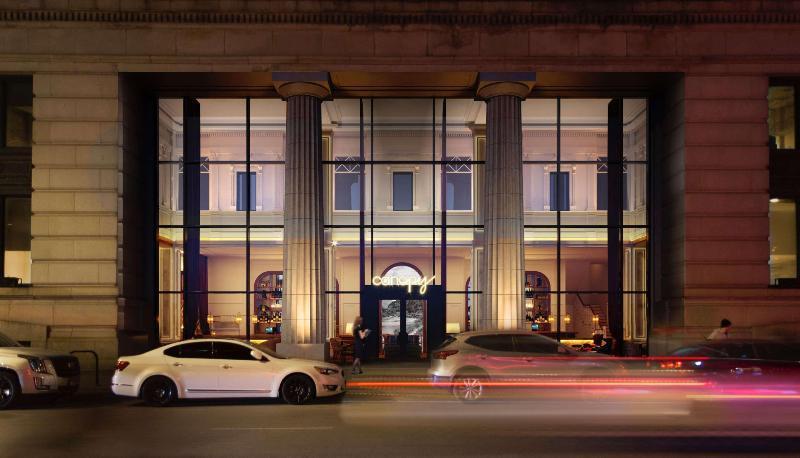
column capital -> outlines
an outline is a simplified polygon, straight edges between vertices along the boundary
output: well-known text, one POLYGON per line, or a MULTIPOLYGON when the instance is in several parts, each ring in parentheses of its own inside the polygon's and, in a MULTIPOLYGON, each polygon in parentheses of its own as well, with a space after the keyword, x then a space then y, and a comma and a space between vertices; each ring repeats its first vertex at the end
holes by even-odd
POLYGON ((329 99, 332 95, 331 86, 329 80, 329 74, 326 72, 273 72, 272 77, 273 83, 278 94, 284 99, 295 96, 304 95, 316 97, 320 99, 329 99))
POLYGON ((532 89, 535 83, 536 76, 535 72, 480 72, 478 76, 478 84, 476 94, 479 99, 487 100, 495 96, 506 95, 514 96, 525 99, 532 89))

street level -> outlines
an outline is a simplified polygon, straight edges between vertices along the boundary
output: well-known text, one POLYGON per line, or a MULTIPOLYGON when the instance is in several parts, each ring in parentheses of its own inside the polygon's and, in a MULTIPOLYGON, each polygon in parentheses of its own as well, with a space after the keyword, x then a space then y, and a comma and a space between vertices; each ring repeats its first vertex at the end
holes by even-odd
MULTIPOLYGON (((579 396, 567 390, 542 392, 505 392, 473 404, 453 400, 447 391, 420 386, 408 387, 384 385, 353 388, 342 398, 298 406, 262 400, 182 402, 167 408, 148 408, 137 400, 116 398, 100 390, 81 394, 52 404, 41 401, 0 413, 1 456, 329 456, 356 455, 413 456, 584 455, 693 454, 700 457, 716 452, 760 453, 766 455, 800 453, 800 400, 792 393, 744 396, 657 396, 636 390, 620 391, 604 396, 579 396)), ((401 370, 389 377, 358 377, 350 382, 397 378, 401 370)))

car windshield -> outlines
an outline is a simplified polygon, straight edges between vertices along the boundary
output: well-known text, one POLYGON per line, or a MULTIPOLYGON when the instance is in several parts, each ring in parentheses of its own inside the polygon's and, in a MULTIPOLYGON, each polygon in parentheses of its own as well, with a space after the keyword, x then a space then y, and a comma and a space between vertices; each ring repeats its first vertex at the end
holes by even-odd
POLYGON ((19 343, 2 333, 0 333, 0 347, 18 347, 22 346, 19 343))

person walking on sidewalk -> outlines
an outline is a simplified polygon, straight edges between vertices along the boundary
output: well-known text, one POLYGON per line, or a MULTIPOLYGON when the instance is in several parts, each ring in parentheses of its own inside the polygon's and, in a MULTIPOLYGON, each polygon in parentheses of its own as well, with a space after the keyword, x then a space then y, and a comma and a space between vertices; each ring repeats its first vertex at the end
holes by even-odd
POLYGON ((718 340, 727 339, 729 336, 729 332, 732 325, 731 321, 727 319, 721 319, 720 327, 712 331, 712 332, 707 338, 707 340, 718 340))
POLYGON ((366 338, 369 333, 369 330, 363 328, 363 320, 361 316, 356 316, 353 327, 354 347, 354 359, 351 373, 354 375, 359 374, 363 374, 361 363, 362 358, 364 358, 366 338))

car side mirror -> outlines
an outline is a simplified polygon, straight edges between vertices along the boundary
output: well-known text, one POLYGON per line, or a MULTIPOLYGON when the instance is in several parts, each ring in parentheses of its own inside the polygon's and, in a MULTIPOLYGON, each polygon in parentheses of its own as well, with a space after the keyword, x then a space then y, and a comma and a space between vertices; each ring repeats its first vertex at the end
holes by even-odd
POLYGON ((255 359, 263 363, 267 362, 269 361, 267 357, 261 352, 257 350, 252 350, 251 352, 251 356, 255 359))

